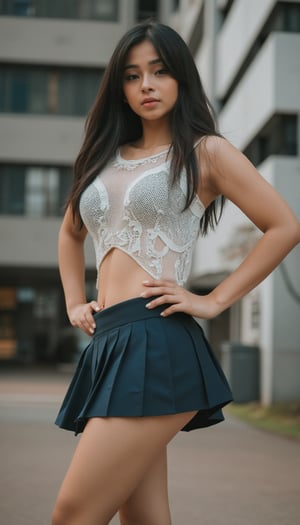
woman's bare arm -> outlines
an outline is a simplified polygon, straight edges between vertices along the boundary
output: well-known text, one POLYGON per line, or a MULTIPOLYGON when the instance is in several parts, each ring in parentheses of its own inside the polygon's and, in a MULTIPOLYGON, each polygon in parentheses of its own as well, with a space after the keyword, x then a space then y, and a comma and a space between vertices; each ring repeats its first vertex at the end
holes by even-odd
POLYGON ((285 201, 271 185, 267 183, 245 156, 225 140, 217 138, 211 146, 215 160, 211 163, 214 167, 212 174, 212 185, 216 188, 216 193, 224 195, 241 209, 250 220, 264 233, 240 266, 211 293, 211 298, 213 298, 218 306, 217 310, 222 311, 245 295, 271 273, 281 261, 300 240, 300 223, 285 201))
POLYGON ((300 240, 300 225, 298 220, 287 204, 271 185, 267 183, 245 156, 225 140, 217 137, 210 137, 205 144, 207 157, 210 168, 205 184, 213 198, 221 194, 236 204, 263 233, 261 238, 239 267, 210 293, 205 296, 197 296, 180 288, 173 283, 151 280, 143 285, 148 289, 143 296, 160 295, 158 299, 151 301, 150 308, 168 302, 173 305, 165 310, 165 316, 180 310, 198 317, 209 318, 216 316, 241 298, 262 281, 267 275, 271 273, 280 262, 300 240))
POLYGON ((60 229, 58 241, 58 248, 59 268, 64 291, 67 311, 70 321, 73 326, 77 326, 90 335, 94 332, 95 325, 92 313, 99 310, 99 306, 96 301, 86 302, 85 281, 84 241, 88 231, 83 227, 80 231, 75 227, 71 211, 68 207, 60 229))

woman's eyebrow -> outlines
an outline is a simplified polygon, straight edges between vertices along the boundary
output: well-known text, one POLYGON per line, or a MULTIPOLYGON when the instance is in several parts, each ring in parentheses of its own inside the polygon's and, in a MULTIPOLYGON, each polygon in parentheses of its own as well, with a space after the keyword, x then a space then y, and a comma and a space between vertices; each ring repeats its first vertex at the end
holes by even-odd
MULTIPOLYGON (((161 58, 157 58, 148 62, 149 65, 162 64, 163 64, 163 60, 162 62, 161 58)), ((124 66, 124 70, 134 68, 139 68, 139 65, 133 64, 128 64, 124 66)))

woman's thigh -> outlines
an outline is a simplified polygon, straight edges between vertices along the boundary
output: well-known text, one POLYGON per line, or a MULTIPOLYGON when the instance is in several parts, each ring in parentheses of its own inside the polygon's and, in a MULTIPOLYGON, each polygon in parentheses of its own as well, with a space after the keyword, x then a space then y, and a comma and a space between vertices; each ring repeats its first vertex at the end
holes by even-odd
POLYGON ((151 464, 133 492, 119 510, 121 525, 135 525, 139 524, 148 525, 170 525, 171 521, 168 497, 167 462, 167 450, 165 446, 162 450, 151 464))
POLYGON ((193 416, 194 412, 173 415, 152 417, 134 418, 93 418, 88 421, 62 485, 54 512, 53 524, 57 525, 68 523, 68 525, 105 525, 135 490, 148 469, 172 438, 193 416))

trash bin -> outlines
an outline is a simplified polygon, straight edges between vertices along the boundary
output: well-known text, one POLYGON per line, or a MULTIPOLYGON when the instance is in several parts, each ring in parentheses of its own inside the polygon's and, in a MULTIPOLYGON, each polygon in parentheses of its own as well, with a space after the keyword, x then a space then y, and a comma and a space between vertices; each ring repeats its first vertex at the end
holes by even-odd
POLYGON ((260 400, 260 373, 259 348, 256 346, 245 345, 240 343, 228 342, 221 343, 221 364, 228 381, 232 389, 234 401, 237 403, 245 403, 260 400))

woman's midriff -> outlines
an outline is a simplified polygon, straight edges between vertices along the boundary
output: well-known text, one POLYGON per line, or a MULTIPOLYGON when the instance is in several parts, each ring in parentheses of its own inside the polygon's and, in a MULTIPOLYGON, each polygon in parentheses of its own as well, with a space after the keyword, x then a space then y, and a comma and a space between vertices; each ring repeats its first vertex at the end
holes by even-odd
POLYGON ((141 292, 146 291, 142 282, 152 277, 142 268, 128 255, 115 247, 107 254, 101 264, 99 272, 98 289, 98 304, 105 308, 126 300, 140 296, 141 292))

